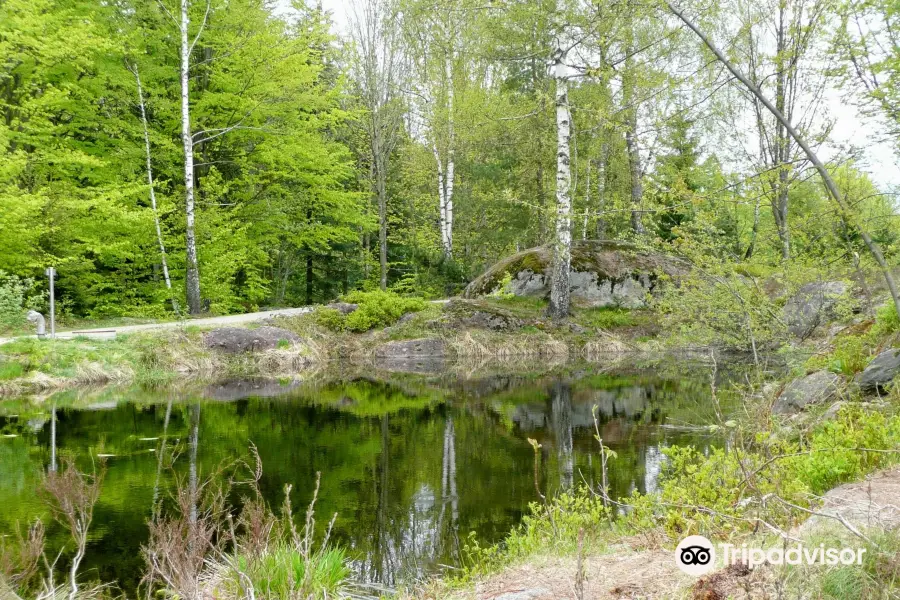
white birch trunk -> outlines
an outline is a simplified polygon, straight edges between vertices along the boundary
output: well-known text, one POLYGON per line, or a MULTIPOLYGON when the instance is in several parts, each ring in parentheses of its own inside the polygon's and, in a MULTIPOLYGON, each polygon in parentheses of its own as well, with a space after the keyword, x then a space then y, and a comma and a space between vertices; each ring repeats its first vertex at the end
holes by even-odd
POLYGON ((439 224, 442 248, 445 255, 447 254, 447 212, 445 180, 443 162, 435 139, 433 143, 433 151, 437 166, 438 176, 439 212, 439 224))
POLYGON ((445 176, 445 188, 444 195, 446 226, 446 239, 444 250, 447 258, 452 257, 453 247, 453 201, 455 174, 455 141, 454 118, 454 100, 453 51, 445 62, 447 83, 448 113, 448 135, 447 166, 445 176))
POLYGON ((152 208, 157 239, 160 250, 161 265, 166 287, 170 294, 173 309, 177 314, 179 310, 177 301, 171 294, 172 286, 167 261, 167 255, 161 229, 155 193, 148 123, 144 98, 138 67, 134 63, 133 72, 136 79, 137 89, 144 139, 147 177, 149 186, 149 194, 152 208))
POLYGON ((566 66, 564 62, 565 54, 562 48, 558 47, 555 53, 553 74, 556 88, 555 98, 557 135, 557 166, 556 189, 557 211, 550 302, 548 309, 549 316, 554 319, 566 318, 570 312, 570 288, 569 284, 572 234, 571 229, 571 203, 570 190, 571 180, 570 157, 571 117, 569 109, 566 66))
POLYGON ((184 150, 184 172, 186 211, 186 292, 188 308, 191 314, 201 313, 201 300, 195 232, 193 139, 190 121, 189 74, 190 48, 188 38, 189 30, 189 0, 181 0, 181 20, 180 25, 181 47, 181 63, 180 67, 182 123, 182 138, 184 150))

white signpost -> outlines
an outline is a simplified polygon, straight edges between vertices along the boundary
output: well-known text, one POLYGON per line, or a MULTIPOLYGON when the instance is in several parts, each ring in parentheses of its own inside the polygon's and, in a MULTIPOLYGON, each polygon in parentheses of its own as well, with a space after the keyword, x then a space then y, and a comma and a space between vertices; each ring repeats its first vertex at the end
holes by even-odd
POLYGON ((50 332, 51 338, 55 338, 55 297, 54 282, 56 271, 52 266, 46 269, 45 273, 49 279, 49 304, 50 316, 50 332))

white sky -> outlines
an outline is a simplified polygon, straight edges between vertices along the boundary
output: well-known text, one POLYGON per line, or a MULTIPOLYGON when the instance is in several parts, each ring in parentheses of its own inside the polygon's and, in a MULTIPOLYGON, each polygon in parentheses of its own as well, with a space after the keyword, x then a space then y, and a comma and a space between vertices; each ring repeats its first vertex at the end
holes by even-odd
MULTIPOLYGON (((830 142, 831 153, 827 145, 822 149, 823 160, 827 160, 837 147, 852 146, 862 150, 861 162, 856 165, 869 173, 875 183, 883 188, 895 187, 900 189, 900 162, 892 144, 877 141, 884 127, 861 117, 857 108, 845 98, 842 90, 834 89, 828 92, 828 114, 835 122, 830 142)), ((353 0, 321 0, 324 9, 331 12, 337 34, 347 34, 349 15, 353 9, 353 0)), ((278 0, 279 4, 288 5, 290 0, 278 0)))

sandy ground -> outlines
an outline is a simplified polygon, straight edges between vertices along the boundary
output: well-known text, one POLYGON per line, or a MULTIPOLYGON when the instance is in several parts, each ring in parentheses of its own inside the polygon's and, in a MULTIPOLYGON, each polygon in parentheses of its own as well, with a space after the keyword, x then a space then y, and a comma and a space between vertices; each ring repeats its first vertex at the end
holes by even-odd
MULTIPOLYGON (((752 571, 740 564, 721 569, 699 579, 683 574, 676 566, 674 552, 663 550, 634 550, 624 544, 607 554, 586 557, 582 600, 661 600, 665 599, 706 600, 773 600, 782 596, 774 567, 765 565, 752 571)), ((840 486, 826 493, 820 500, 818 512, 831 516, 814 516, 792 533, 806 539, 824 526, 843 528, 844 535, 852 535, 834 516, 839 515, 860 531, 900 527, 900 468, 893 468, 872 474, 864 480, 840 486)), ((452 600, 578 600, 576 589, 577 558, 539 557, 519 566, 511 567, 476 584, 473 589, 453 594, 452 600)))

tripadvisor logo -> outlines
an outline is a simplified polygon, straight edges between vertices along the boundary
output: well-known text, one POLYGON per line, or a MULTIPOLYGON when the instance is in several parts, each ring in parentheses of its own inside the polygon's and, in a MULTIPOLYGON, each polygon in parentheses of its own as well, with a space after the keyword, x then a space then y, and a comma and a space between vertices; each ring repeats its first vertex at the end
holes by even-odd
MULTIPOLYGON (((798 544, 787 548, 779 547, 766 549, 746 546, 736 547, 730 544, 720 544, 723 565, 744 564, 751 569, 767 563, 777 565, 787 564, 792 565, 802 564, 835 566, 839 565, 861 565, 866 548, 826 548, 823 543, 818 547, 804 547, 798 544)), ((690 575, 699 576, 711 572, 716 568, 716 552, 712 543, 704 536, 694 535, 686 538, 680 542, 675 551, 676 564, 682 571, 690 575)))
POLYGON ((675 552, 676 564, 682 571, 690 575, 697 576, 703 575, 711 571, 715 568, 715 550, 712 543, 705 537, 697 535, 692 535, 681 541, 677 547, 675 552))

